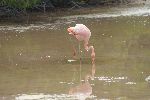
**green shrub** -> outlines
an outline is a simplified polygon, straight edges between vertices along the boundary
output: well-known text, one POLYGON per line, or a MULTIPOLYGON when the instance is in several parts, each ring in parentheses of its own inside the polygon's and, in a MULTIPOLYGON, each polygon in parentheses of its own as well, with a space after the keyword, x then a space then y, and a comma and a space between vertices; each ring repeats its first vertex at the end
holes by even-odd
POLYGON ((31 8, 35 5, 41 1, 42 0, 1 0, 0 3, 1 6, 9 6, 10 7, 22 9, 31 8))
MULTIPOLYGON (((70 2, 71 2, 71 0, 4 0, 0 0, 0 6, 10 6, 8 7, 23 9, 32 8, 33 6, 43 2, 49 2, 55 7, 64 7, 68 6, 70 2)), ((72 0, 72 1, 76 2, 84 2, 88 3, 89 1, 92 2, 99 3, 103 2, 108 3, 106 2, 110 3, 108 2, 114 2, 127 1, 125 0, 72 0)))

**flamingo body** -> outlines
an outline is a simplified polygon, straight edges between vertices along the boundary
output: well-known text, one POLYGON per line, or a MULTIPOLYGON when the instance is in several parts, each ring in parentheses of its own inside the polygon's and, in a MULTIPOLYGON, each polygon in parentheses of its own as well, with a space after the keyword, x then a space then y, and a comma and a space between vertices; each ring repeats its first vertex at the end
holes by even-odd
POLYGON ((85 25, 81 24, 77 24, 75 25, 77 26, 68 28, 68 30, 70 33, 68 34, 71 34, 75 35, 76 38, 80 41, 88 41, 91 35, 91 32, 90 31, 85 25))
POLYGON ((69 33, 70 34, 74 36, 78 41, 84 41, 84 47, 86 50, 87 51, 91 50, 92 52, 91 51, 92 62, 94 62, 95 56, 94 47, 92 46, 88 46, 88 42, 90 38, 91 34, 90 30, 84 25, 82 24, 76 24, 76 26, 74 27, 70 27, 67 29, 69 33))

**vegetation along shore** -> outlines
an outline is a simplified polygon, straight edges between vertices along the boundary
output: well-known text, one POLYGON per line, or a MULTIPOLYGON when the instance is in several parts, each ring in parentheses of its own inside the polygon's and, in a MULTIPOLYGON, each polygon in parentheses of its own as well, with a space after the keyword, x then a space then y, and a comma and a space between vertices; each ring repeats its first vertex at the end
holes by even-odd
MULTIPOLYGON (((0 3, 0 17, 3 18, 12 16, 16 16, 25 15, 29 12, 40 11, 40 12, 53 11, 57 9, 67 8, 68 9, 74 9, 83 7, 96 6, 100 6, 98 5, 103 6, 112 5, 127 4, 135 2, 137 2, 137 0, 1 0, 0 3)), ((145 2, 147 1, 145 0, 144 0, 145 2)))

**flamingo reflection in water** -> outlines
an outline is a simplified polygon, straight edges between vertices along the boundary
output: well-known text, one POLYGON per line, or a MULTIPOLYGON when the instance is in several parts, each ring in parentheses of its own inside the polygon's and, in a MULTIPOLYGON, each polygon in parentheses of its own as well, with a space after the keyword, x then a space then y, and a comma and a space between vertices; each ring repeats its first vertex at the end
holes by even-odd
MULTIPOLYGON (((80 78, 80 83, 76 86, 70 88, 69 93, 71 95, 76 96, 74 97, 80 100, 85 100, 85 99, 90 97, 92 93, 92 87, 89 81, 90 80, 94 80, 95 70, 95 63, 92 63, 92 67, 90 73, 86 74, 84 78, 84 81, 81 81, 81 75, 80 78)), ((82 67, 81 63, 81 59, 80 62, 80 67, 82 67)), ((81 69, 80 71, 80 76, 81 74, 81 69)))

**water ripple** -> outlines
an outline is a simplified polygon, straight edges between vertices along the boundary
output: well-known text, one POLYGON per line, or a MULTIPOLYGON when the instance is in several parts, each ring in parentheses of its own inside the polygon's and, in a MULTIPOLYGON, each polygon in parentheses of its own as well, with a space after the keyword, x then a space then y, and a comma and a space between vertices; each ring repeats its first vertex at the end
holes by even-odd
POLYGON ((101 77, 96 77, 94 78, 100 81, 103 81, 107 83, 114 82, 120 82, 122 80, 127 80, 129 78, 127 77, 123 77, 125 76, 119 77, 111 77, 103 76, 99 76, 101 77))
MULTIPOLYGON (((40 94, 34 93, 36 94, 18 94, 15 98, 15 100, 74 100, 78 99, 83 100, 81 98, 85 97, 83 96, 85 95, 80 94, 76 95, 62 94, 56 94, 50 95, 52 94, 48 94, 38 93, 40 94)), ((96 98, 94 97, 96 96, 92 95, 88 98, 96 98)))
POLYGON ((136 7, 132 8, 127 8, 119 10, 119 7, 116 11, 116 9, 112 11, 105 13, 90 14, 84 15, 77 15, 71 16, 61 17, 65 19, 70 19, 85 18, 108 18, 113 17, 128 16, 149 16, 150 14, 150 8, 148 7, 136 7))

